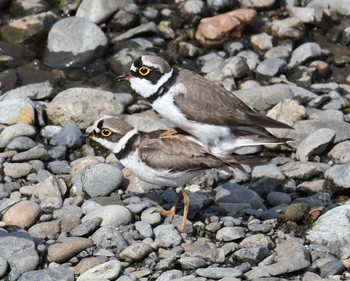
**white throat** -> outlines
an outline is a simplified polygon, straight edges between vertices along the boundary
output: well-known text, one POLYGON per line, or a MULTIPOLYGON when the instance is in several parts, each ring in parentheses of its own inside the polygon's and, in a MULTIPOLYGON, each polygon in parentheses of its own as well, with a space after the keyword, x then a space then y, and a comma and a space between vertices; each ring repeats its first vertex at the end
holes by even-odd
POLYGON ((119 153, 124 149, 125 149, 127 145, 129 140, 134 136, 138 134, 138 131, 135 127, 134 129, 126 133, 117 143, 109 141, 106 139, 96 139, 96 141, 110 150, 114 153, 118 154, 119 153))
POLYGON ((159 88, 171 78, 173 73, 173 69, 171 69, 171 71, 163 75, 156 84, 154 84, 150 81, 144 78, 133 77, 129 79, 132 89, 145 98, 148 98, 159 90, 159 88))

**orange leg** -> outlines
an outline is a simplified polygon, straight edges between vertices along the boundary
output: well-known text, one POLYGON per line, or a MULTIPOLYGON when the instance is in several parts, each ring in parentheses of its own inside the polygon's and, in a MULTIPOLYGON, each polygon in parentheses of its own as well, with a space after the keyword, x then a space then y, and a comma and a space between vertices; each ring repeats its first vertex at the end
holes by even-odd
POLYGON ((185 232, 186 228, 186 223, 188 214, 190 199, 189 201, 189 197, 186 192, 187 191, 181 190, 177 196, 176 200, 173 206, 168 210, 166 210, 161 207, 157 207, 157 211, 162 215, 165 216, 169 216, 169 221, 172 222, 176 212, 176 208, 177 206, 180 202, 183 197, 184 201, 184 208, 182 225, 180 231, 181 233, 185 232))

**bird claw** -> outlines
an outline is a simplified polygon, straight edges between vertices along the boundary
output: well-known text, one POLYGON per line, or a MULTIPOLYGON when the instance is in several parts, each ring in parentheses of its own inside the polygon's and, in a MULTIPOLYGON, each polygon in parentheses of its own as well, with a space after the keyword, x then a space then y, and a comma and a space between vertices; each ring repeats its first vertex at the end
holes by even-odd
POLYGON ((156 211, 160 213, 163 216, 168 216, 169 218, 169 219, 170 224, 173 220, 175 215, 176 209, 174 206, 169 210, 165 210, 165 209, 159 206, 158 206, 154 208, 156 209, 156 211))

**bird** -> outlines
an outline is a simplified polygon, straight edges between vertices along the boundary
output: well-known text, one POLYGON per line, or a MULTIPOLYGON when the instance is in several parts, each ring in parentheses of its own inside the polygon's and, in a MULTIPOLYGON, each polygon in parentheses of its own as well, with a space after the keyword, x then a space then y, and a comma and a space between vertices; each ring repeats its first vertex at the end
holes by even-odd
MULTIPOLYGON (((244 156, 235 155, 228 157, 224 160, 217 157, 208 152, 206 148, 196 139, 184 132, 181 134, 171 129, 160 129, 148 132, 138 130, 127 122, 123 116, 119 115, 117 116, 105 116, 95 121, 93 125, 86 129, 86 137, 98 143, 113 152, 123 166, 127 168, 137 177, 146 182, 154 184, 162 187, 183 187, 190 180, 206 170, 214 168, 222 169, 227 172, 232 174, 230 167, 238 168, 243 171, 246 169, 240 163, 255 164, 256 158, 251 158, 244 156)), ((189 206, 189 198, 183 188, 182 188, 172 208, 168 210, 158 207, 158 211, 163 215, 169 215, 170 223, 175 215, 177 204, 184 198, 184 208, 182 225, 180 231, 185 232, 189 206)))
POLYGON ((241 147, 271 144, 282 144, 287 146, 291 139, 285 138, 279 138, 268 132, 265 128, 274 128, 293 129, 290 126, 260 113, 251 108, 231 92, 205 78, 193 71, 182 68, 172 68, 168 62, 159 56, 151 55, 143 55, 135 60, 127 73, 116 77, 117 82, 129 81, 132 89, 151 103, 153 109, 161 116, 170 122, 175 127, 185 131, 195 137, 213 154, 219 157, 224 157, 236 152, 241 147))

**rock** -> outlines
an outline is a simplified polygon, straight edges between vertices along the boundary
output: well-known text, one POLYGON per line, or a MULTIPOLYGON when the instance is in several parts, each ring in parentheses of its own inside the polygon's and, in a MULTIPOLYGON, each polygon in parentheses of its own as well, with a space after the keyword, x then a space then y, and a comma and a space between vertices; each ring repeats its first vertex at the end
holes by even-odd
POLYGON ((339 161, 342 163, 344 163, 345 157, 344 159, 344 155, 350 151, 350 141, 344 141, 337 144, 331 149, 327 155, 333 159, 334 160, 339 161))
POLYGON ((23 136, 24 137, 21 136, 17 137, 11 141, 10 141, 6 147, 7 150, 16 150, 17 152, 22 151, 28 150, 36 146, 36 144, 31 138, 23 136))
POLYGON ((165 224, 167 225, 160 225, 154 228, 155 240, 158 240, 160 245, 167 248, 176 246, 180 245, 180 244, 182 240, 181 236, 174 226, 170 224, 165 224))
POLYGON ((88 270, 83 273, 76 279, 77 281, 98 280, 115 280, 118 276, 122 268, 120 261, 116 260, 112 260, 107 262, 106 262, 96 266, 88 270))
POLYGON ((54 243, 49 246, 47 250, 47 258, 49 262, 55 262, 62 263, 67 261, 74 256, 83 250, 93 245, 93 241, 89 239, 85 238, 75 237, 66 237, 58 240, 54 243))
POLYGON ((122 251, 119 255, 120 257, 128 262, 134 262, 140 260, 153 251, 153 249, 150 245, 140 242, 139 243, 135 243, 129 246, 122 251))
POLYGON ((8 270, 8 264, 6 260, 7 259, 5 259, 2 257, 0 257, 0 278, 1 278, 5 275, 8 270))
POLYGON ((81 260, 79 262, 74 268, 74 274, 76 275, 80 275, 86 271, 92 268, 105 262, 107 262, 108 258, 103 256, 98 256, 100 257, 90 257, 84 258, 81 260))
POLYGON ((321 22, 323 18, 323 14, 321 9, 317 8, 307 7, 292 7, 289 9, 291 16, 292 16, 297 18, 303 22, 304 23, 319 23, 321 22))
POLYGON ((33 225, 37 221, 39 217, 41 212, 40 208, 36 203, 29 201, 21 201, 16 204, 12 206, 7 210, 3 216, 2 220, 8 225, 12 225, 17 226, 23 228, 27 228, 33 225))
POLYGON ((350 164, 342 164, 338 165, 335 165, 325 172, 325 177, 326 181, 324 187, 331 194, 332 194, 343 189, 347 189, 350 188, 349 174, 350 172, 350 164))
MULTIPOLYGON (((59 93, 47 106, 47 110, 48 118, 55 124, 63 126, 69 121, 73 121, 83 130, 92 124, 97 119, 104 115, 114 115, 122 113, 123 109, 122 105, 116 100, 111 92, 96 89, 82 88, 71 88, 59 93)), ((0 145, 1 143, 1 133, 0 135, 0 145)))
POLYGON ((114 14, 116 11, 121 9, 132 2, 131 0, 124 0, 115 2, 115 1, 108 0, 98 1, 99 2, 88 0, 83 0, 79 6, 76 12, 76 16, 79 17, 85 18, 97 24, 100 24, 114 14))
POLYGON ((8 262, 12 269, 15 268, 21 273, 36 269, 39 264, 39 257, 36 251, 34 242, 26 237, 20 233, 11 233, 9 234, 1 232, 0 237, 0 248, 1 256, 8 262))
POLYGON ((252 173, 252 178, 256 179, 266 177, 273 178, 279 180, 284 180, 285 178, 285 177, 282 172, 276 165, 272 164, 266 164, 268 165, 263 165, 254 167, 252 173))
POLYGON ((47 41, 47 45, 43 60, 45 64, 51 67, 64 68, 81 67, 102 56, 105 50, 107 43, 107 39, 105 35, 96 24, 84 18, 76 16, 64 18, 54 24, 50 30, 47 41))
POLYGON ((41 33, 47 33, 59 18, 53 12, 49 11, 34 15, 30 15, 11 21, 5 25, 0 28, 2 39, 8 42, 20 44, 33 38, 41 33))
POLYGON ((245 29, 249 26, 253 25, 257 14, 255 10, 251 9, 238 9, 226 13, 211 17, 201 19, 196 32, 195 37, 198 42, 202 45, 208 47, 215 47, 220 45, 232 38, 237 38, 241 37, 245 29))
POLYGON ((112 44, 116 44, 124 40, 126 40, 138 35, 145 33, 156 33, 158 30, 156 24, 153 22, 148 22, 143 24, 142 24, 134 28, 130 29, 124 33, 113 38, 111 41, 112 44))
POLYGON ((257 194, 253 191, 245 188, 237 184, 236 184, 228 182, 221 185, 215 189, 216 192, 215 201, 219 203, 248 203, 252 206, 251 207, 256 209, 260 208, 264 208, 265 209, 262 198, 257 194))
POLYGON ((2 130, 0 134, 0 148, 5 148, 8 144, 11 141, 17 137, 22 136, 32 137, 36 134, 36 130, 33 126, 25 124, 15 124, 10 126, 9 126, 2 130))
POLYGON ((281 166, 282 171, 287 177, 296 179, 307 180, 311 178, 316 177, 322 174, 328 170, 329 166, 328 165, 323 163, 307 162, 291 162, 281 166))
POLYGON ((297 158, 301 161, 308 161, 310 157, 314 156, 315 155, 321 155, 332 143, 334 141, 336 132, 334 130, 328 129, 320 129, 312 133, 299 144, 296 152, 297 158))
POLYGON ((129 246, 128 242, 125 239, 122 233, 116 229, 112 227, 108 226, 101 226, 91 237, 91 238, 96 246, 102 249, 110 249, 117 254, 120 254, 125 248, 129 246))
POLYGON ((267 34, 268 33, 263 33, 255 35, 254 35, 250 38, 252 45, 261 51, 266 51, 272 48, 273 46, 272 40, 272 36, 267 34))
POLYGON ((83 142, 83 135, 78 126, 73 122, 69 122, 64 125, 64 126, 57 134, 52 137, 50 141, 50 145, 55 146, 63 145, 68 147, 69 148, 77 148, 82 146, 83 142))
POLYGON ((0 123, 7 124, 11 125, 20 123, 23 124, 27 124, 31 125, 35 123, 34 107, 32 101, 27 98, 21 98, 19 99, 6 99, 0 102, 0 110, 3 114, 0 117, 0 123))
POLYGON ((132 215, 131 213, 126 207, 118 205, 108 205, 96 209, 90 212, 82 218, 82 222, 98 217, 102 218, 102 222, 101 224, 102 226, 109 225, 115 227, 119 227, 117 226, 128 224, 132 219, 132 215))
POLYGON ((67 187, 63 179, 55 176, 51 176, 49 177, 43 181, 35 185, 35 190, 34 188, 33 196, 37 198, 41 201, 42 201, 50 197, 57 197, 61 198, 63 194, 65 194, 67 190, 67 187))
POLYGON ((244 229, 241 227, 223 227, 218 231, 216 235, 216 239, 220 241, 225 241, 225 242, 229 241, 233 241, 238 240, 244 238, 246 234, 245 233, 244 229))
POLYGON ((103 219, 98 217, 93 219, 84 221, 83 223, 77 226, 70 231, 70 236, 87 236, 91 234, 99 228, 101 224, 102 220, 103 219))
POLYGON ((27 176, 33 170, 33 166, 31 164, 27 163, 4 163, 4 168, 3 170, 5 175, 8 176, 9 176, 15 179, 27 176))
POLYGON ((266 200, 267 198, 268 203, 272 206, 277 206, 281 204, 290 204, 292 200, 290 195, 286 193, 282 192, 280 192, 274 191, 276 192, 271 192, 268 194, 266 200))
POLYGON ((318 44, 310 42, 309 43, 305 43, 301 45, 292 52, 292 55, 288 66, 291 68, 295 67, 299 65, 312 58, 316 58, 320 56, 321 54, 321 48, 318 44))
POLYGON ((33 237, 41 239, 46 239, 44 238, 51 239, 57 239, 61 231, 60 222, 61 221, 55 220, 51 221, 38 223, 32 226, 32 227, 28 229, 28 233, 33 237))
POLYGON ((27 151, 20 152, 13 156, 12 161, 17 162, 28 161, 37 159, 44 160, 48 159, 49 158, 49 154, 42 144, 40 144, 36 146, 27 150, 27 151))
POLYGON ((146 209, 141 213, 141 221, 143 221, 150 224, 151 225, 155 225, 160 223, 162 219, 160 214, 155 207, 151 207, 146 209))
POLYGON ((266 59, 259 64, 256 69, 257 73, 262 74, 260 75, 271 76, 271 77, 275 76, 280 73, 283 73, 286 68, 287 64, 285 60, 278 58, 270 58, 266 59))
POLYGON ((306 220, 310 210, 310 208, 309 204, 305 203, 297 203, 289 205, 287 207, 282 210, 279 216, 279 220, 282 222, 286 222, 291 221, 298 223, 305 223, 306 220))
POLYGON ((72 179, 73 187, 80 196, 85 194, 90 197, 107 196, 119 188, 123 181, 123 175, 119 168, 116 167, 116 166, 103 163, 100 163, 91 165, 80 171, 72 179))
POLYGON ((289 39, 293 41, 297 41, 303 38, 304 36, 305 31, 305 27, 302 21, 301 21, 297 18, 285 18, 287 19, 278 20, 274 20, 272 23, 271 31, 273 36, 277 38, 278 39, 289 39))
POLYGON ((270 255, 270 253, 268 249, 264 246, 254 246, 252 247, 246 247, 238 250, 234 252, 233 256, 239 260, 241 261, 248 262, 252 265, 254 266, 256 265, 270 255))
POLYGON ((145 221, 141 221, 143 220, 135 222, 135 227, 136 229, 140 234, 142 236, 145 238, 152 238, 153 234, 154 235, 151 225, 145 221))
POLYGON ((160 281, 175 280, 181 277, 182 277, 182 272, 180 270, 172 269, 174 270, 169 270, 165 272, 162 273, 156 280, 156 281, 160 281))
POLYGON ((74 281, 74 275, 72 271, 68 268, 64 266, 60 266, 58 267, 45 269, 26 272, 17 280, 20 281, 51 281, 59 280, 74 281))
POLYGON ((182 269, 187 270, 191 270, 199 268, 206 267, 206 263, 204 259, 199 257, 183 257, 178 260, 178 261, 181 266, 182 269))
POLYGON ((236 268, 224 268, 214 267, 210 267, 208 268, 200 268, 196 270, 196 273, 200 276, 208 278, 219 279, 228 276, 235 277, 239 277, 243 275, 242 271, 236 268))

